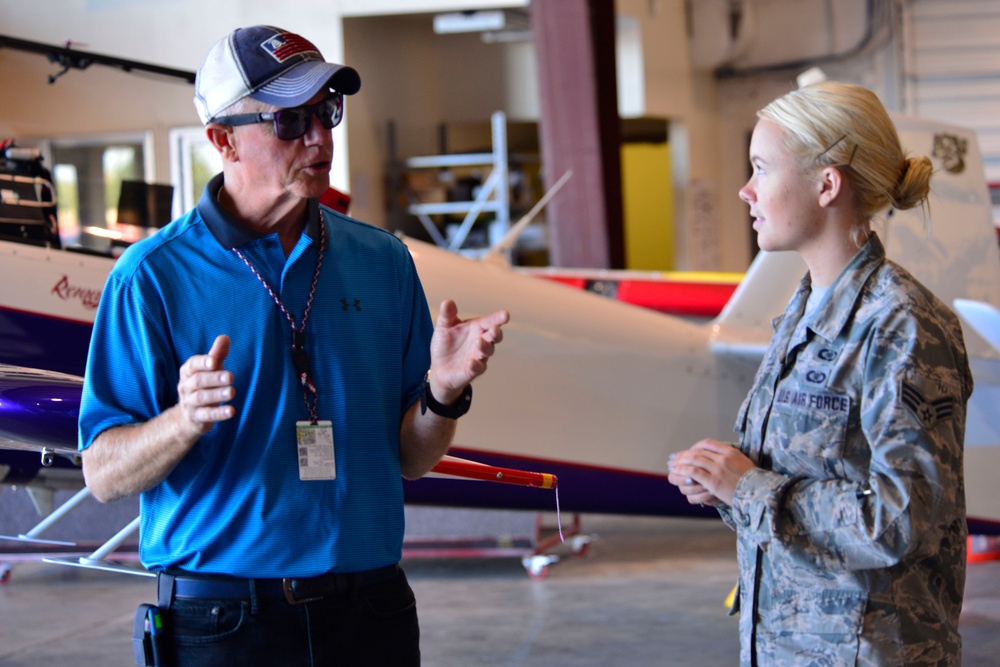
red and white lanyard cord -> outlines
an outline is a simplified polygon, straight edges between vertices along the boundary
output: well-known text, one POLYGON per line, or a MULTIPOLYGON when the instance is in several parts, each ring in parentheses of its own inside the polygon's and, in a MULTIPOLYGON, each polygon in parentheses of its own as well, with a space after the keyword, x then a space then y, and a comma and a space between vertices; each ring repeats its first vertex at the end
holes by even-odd
POLYGON ((304 401, 309 412, 311 424, 316 425, 318 421, 317 407, 318 397, 318 392, 309 372, 309 362, 305 347, 306 342, 305 331, 306 325, 313 301, 321 269, 325 244, 325 224, 321 215, 319 228, 320 238, 318 256, 316 268, 306 305, 303 314, 301 324, 297 325, 295 319, 287 310, 276 293, 250 262, 240 249, 232 248, 238 257, 247 265, 257 278, 285 316, 290 324, 292 332, 292 342, 291 349, 293 362, 298 373, 300 382, 303 388, 304 401))

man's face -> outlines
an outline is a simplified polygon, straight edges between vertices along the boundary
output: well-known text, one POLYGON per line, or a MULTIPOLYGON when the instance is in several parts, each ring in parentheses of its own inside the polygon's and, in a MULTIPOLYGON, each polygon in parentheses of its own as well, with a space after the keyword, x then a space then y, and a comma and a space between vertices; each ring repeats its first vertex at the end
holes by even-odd
MULTIPOLYGON (((254 197, 269 197, 276 201, 293 197, 302 199, 322 196, 329 187, 329 176, 333 151, 332 130, 325 129, 316 116, 312 114, 309 121, 309 128, 303 136, 292 140, 283 140, 276 137, 273 121, 233 127, 234 136, 243 184, 248 188, 254 197)), ((275 111, 273 107, 262 104, 245 110, 249 112, 275 111)), ((323 90, 306 104, 313 104, 324 98, 328 93, 323 90)))

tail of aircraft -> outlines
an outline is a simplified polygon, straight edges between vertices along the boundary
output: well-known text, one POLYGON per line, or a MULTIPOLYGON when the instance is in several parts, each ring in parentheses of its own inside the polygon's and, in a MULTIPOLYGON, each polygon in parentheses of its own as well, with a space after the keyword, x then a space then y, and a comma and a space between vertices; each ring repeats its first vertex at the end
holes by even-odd
POLYGON ((929 230, 925 231, 920 210, 895 214, 888 219, 884 234, 888 254, 912 272, 940 298, 956 309, 962 319, 966 345, 976 386, 967 408, 965 462, 966 501, 971 533, 986 531, 974 517, 995 517, 1000 498, 996 480, 1000 470, 1000 367, 1000 352, 993 342, 1000 336, 1000 318, 996 315, 1000 300, 1000 256, 981 156, 973 131, 906 117, 895 119, 904 146, 913 152, 930 155, 935 165, 930 202, 929 230))
MULTIPOLYGON (((907 116, 895 116, 895 120, 904 148, 915 154, 925 154, 932 157, 935 169, 932 179, 927 225, 922 210, 897 211, 887 218, 881 232, 888 256, 904 266, 946 303, 953 306, 957 299, 981 302, 1000 307, 1000 256, 996 231, 991 218, 991 204, 982 161, 974 131, 907 116)), ((1000 358, 990 344, 965 322, 966 345, 971 356, 1000 358)))

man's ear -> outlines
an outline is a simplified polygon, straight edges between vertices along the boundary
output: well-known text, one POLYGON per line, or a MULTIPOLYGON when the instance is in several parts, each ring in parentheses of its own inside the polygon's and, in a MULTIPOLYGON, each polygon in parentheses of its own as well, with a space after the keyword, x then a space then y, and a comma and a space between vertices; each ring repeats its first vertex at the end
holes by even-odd
POLYGON ((819 205, 825 207, 829 206, 838 200, 843 194, 846 183, 843 175, 839 169, 833 166, 824 168, 820 173, 819 184, 819 205))
POLYGON ((216 149, 225 161, 237 162, 239 160, 234 131, 232 127, 216 123, 209 123, 206 127, 206 135, 209 141, 216 149))

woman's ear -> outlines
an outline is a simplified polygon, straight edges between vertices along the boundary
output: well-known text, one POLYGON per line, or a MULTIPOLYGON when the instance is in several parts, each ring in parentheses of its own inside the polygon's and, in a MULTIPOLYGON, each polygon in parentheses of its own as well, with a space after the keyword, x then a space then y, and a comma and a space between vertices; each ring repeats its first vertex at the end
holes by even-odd
POLYGON ((843 194, 846 184, 844 176, 838 168, 830 166, 825 168, 820 172, 819 187, 819 204, 823 207, 828 207, 838 200, 843 194))
POLYGON ((238 162, 238 153, 236 145, 235 136, 232 127, 215 123, 209 123, 206 127, 206 135, 211 144, 215 147, 225 161, 238 162))

